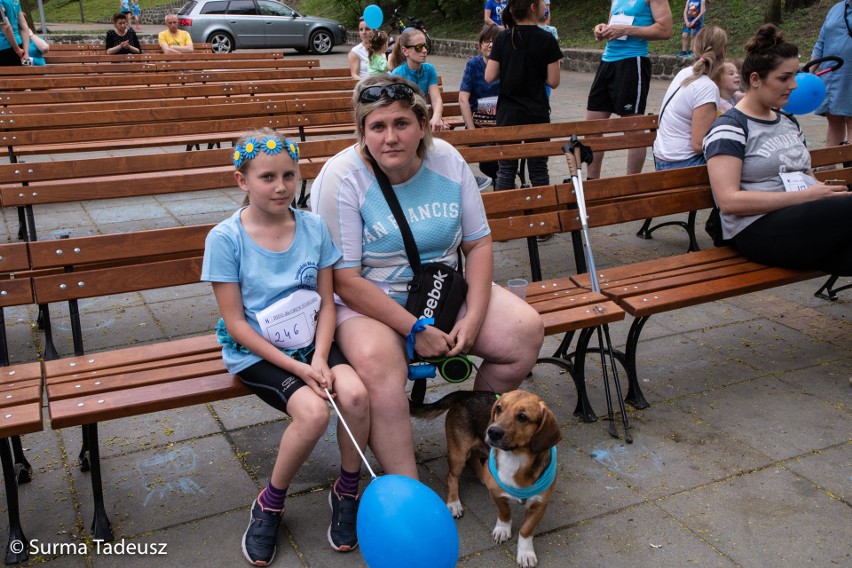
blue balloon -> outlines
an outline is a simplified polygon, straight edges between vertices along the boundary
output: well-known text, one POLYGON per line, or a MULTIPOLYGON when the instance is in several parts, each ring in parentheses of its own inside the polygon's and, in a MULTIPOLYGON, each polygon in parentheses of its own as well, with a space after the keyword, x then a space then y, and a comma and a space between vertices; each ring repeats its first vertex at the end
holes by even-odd
POLYGON ((821 79, 813 74, 800 72, 796 74, 797 88, 792 91, 787 103, 782 109, 788 113, 800 115, 812 112, 821 105, 826 95, 826 90, 825 85, 821 79))
POLYGON ((447 506, 435 492, 420 482, 404 476, 389 474, 374 479, 362 494, 357 515, 357 532, 360 550, 367 565, 371 568, 451 568, 458 564, 459 540, 456 524, 447 506))
POLYGON ((375 4, 371 4, 366 7, 363 14, 363 18, 368 27, 375 30, 380 28, 383 22, 383 13, 381 8, 375 4))

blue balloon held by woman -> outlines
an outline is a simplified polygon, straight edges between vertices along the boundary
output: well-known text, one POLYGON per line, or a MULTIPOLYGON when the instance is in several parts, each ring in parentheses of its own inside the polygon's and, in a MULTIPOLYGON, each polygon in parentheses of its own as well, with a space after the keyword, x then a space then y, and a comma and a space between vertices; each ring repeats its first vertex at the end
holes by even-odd
POLYGON ((455 522, 447 506, 436 493, 419 481, 400 475, 389 474, 374 479, 363 493, 357 515, 357 530, 360 549, 367 565, 371 568, 452 568, 458 563, 459 539, 455 522))
POLYGON ((383 13, 381 8, 378 5, 372 4, 365 8, 363 15, 364 22, 372 29, 379 29, 383 22, 383 13))
POLYGON ((796 74, 797 88, 791 92, 787 103, 782 110, 789 113, 797 115, 810 113, 820 106, 824 99, 826 94, 826 89, 824 83, 820 78, 813 74, 800 72, 796 74))

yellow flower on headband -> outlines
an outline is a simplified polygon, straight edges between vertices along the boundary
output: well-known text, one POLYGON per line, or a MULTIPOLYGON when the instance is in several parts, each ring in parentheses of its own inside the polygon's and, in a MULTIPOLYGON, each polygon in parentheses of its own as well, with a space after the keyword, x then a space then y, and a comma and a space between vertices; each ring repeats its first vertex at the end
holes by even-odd
POLYGON ((243 162, 241 153, 239 149, 237 149, 238 150, 235 150, 233 155, 234 167, 238 168, 242 165, 242 161, 243 162))
POLYGON ((268 154, 273 155, 277 154, 282 150, 280 140, 272 136, 266 138, 263 142, 263 151, 268 154))

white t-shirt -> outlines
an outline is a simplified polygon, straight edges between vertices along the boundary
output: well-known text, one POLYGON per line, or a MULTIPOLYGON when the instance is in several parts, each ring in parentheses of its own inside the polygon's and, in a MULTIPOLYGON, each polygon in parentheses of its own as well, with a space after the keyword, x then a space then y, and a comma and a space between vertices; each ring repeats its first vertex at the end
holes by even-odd
POLYGON ((653 149, 654 155, 657 159, 667 161, 684 161, 697 155, 691 144, 692 114, 695 108, 708 103, 714 103, 718 109, 720 102, 720 95, 718 87, 706 74, 684 87, 677 89, 685 79, 692 76, 693 71, 691 67, 687 67, 678 73, 666 91, 661 107, 662 113, 653 149))
POLYGON ((363 79, 369 75, 369 56, 367 48, 365 47, 363 43, 359 43, 359 44, 352 48, 351 52, 356 54, 360 60, 359 73, 360 78, 363 79))

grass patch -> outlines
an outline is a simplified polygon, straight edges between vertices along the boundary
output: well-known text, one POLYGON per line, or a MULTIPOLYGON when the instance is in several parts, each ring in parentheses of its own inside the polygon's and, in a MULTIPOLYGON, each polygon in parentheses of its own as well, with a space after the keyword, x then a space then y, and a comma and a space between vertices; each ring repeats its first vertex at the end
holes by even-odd
MULTIPOLYGON (((43 3, 46 22, 72 24, 81 22, 80 5, 79 0, 48 0, 43 3)), ((83 10, 86 23, 111 22, 113 14, 120 11, 120 0, 83 0, 83 10)), ((145 10, 166 4, 171 4, 172 0, 138 0, 143 14, 145 10)), ((38 21, 37 3, 31 0, 35 20, 38 21)))

